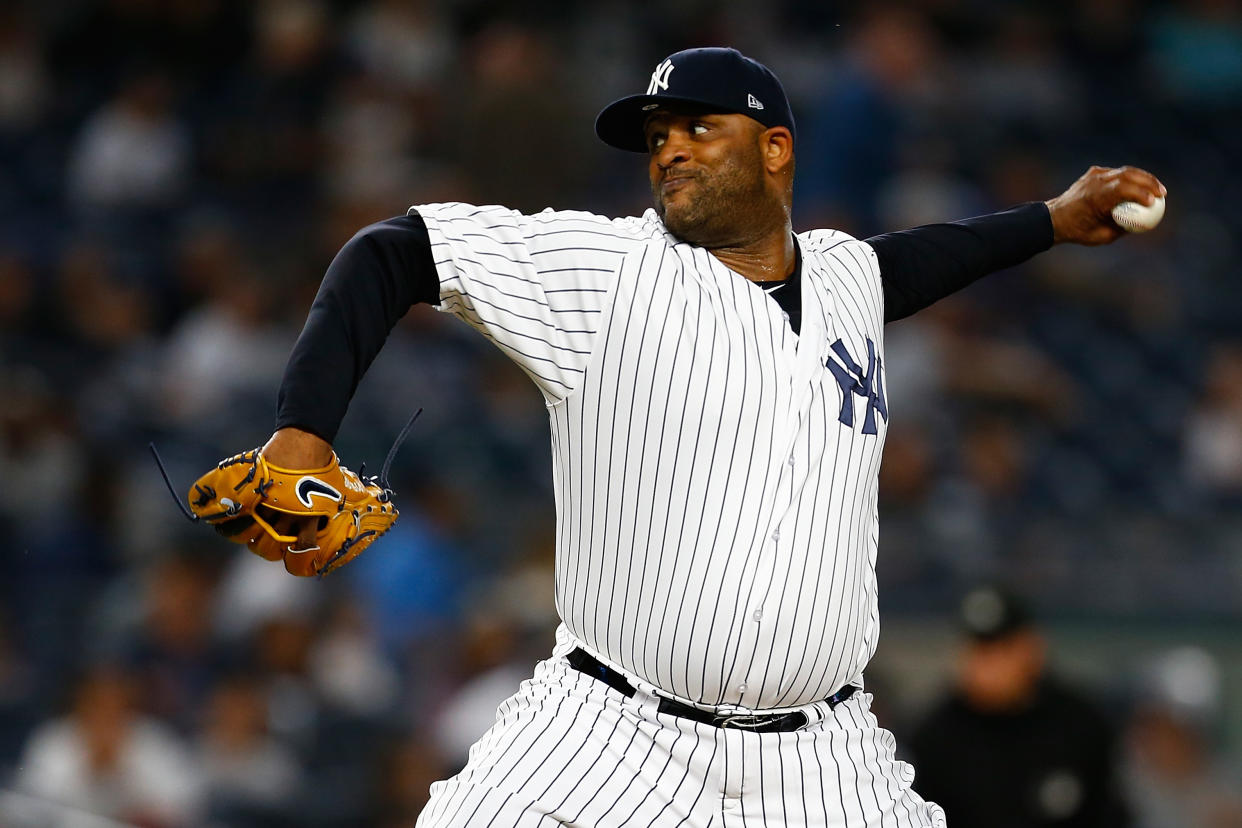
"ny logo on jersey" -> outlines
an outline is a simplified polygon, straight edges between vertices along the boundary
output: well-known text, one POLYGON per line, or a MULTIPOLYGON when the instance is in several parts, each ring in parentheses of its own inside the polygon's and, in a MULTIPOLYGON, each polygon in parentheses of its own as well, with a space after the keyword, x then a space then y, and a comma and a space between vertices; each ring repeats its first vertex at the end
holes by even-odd
POLYGON ((839 362, 830 355, 825 362, 841 389, 843 398, 839 416, 839 423, 851 428, 854 424, 854 395, 860 396, 867 402, 862 434, 877 435, 876 412, 887 422, 888 413, 883 381, 882 360, 876 356, 874 342, 867 338, 867 366, 865 371, 852 357, 842 340, 838 339, 831 347, 839 362))
POLYGON ((669 85, 669 77, 674 67, 670 60, 666 59, 656 67, 652 74, 646 94, 651 95, 657 94, 661 90, 667 90, 669 85))

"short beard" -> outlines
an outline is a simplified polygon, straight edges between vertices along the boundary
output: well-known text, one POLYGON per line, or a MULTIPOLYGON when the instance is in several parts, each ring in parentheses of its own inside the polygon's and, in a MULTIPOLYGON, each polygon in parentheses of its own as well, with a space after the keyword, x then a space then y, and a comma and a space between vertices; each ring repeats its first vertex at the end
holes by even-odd
POLYGON ((662 199, 659 184, 653 186, 655 209, 670 233, 682 241, 709 249, 735 245, 761 230, 759 216, 765 195, 765 184, 762 166, 757 148, 752 159, 733 158, 708 176, 694 174, 696 192, 691 200, 670 210, 662 199))

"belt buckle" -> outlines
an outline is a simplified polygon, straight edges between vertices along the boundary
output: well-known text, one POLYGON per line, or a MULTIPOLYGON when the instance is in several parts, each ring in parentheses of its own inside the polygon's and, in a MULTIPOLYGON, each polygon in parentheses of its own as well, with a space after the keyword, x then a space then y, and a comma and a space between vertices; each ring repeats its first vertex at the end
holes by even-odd
POLYGON ((749 730, 754 730, 765 726, 784 716, 782 715, 774 716, 768 715, 738 714, 740 715, 732 715, 720 716, 717 721, 717 726, 721 728, 731 728, 749 730))

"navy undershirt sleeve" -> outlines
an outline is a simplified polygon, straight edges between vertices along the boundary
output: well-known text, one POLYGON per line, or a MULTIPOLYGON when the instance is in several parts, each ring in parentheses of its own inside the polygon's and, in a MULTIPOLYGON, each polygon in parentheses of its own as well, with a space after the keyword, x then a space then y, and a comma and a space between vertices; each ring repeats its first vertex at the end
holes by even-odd
POLYGON ((297 427, 332 442, 361 378, 399 320, 415 302, 439 303, 439 286, 425 223, 416 213, 373 224, 360 231, 343 246, 329 266, 286 367, 278 395, 276 428, 297 427))
POLYGON ((1001 212, 949 223, 928 225, 865 239, 877 254, 884 297, 886 323, 901 319, 923 309, 992 272, 1016 265, 1051 247, 1053 242, 1052 224, 1047 206, 1041 202, 1032 202, 1001 212))

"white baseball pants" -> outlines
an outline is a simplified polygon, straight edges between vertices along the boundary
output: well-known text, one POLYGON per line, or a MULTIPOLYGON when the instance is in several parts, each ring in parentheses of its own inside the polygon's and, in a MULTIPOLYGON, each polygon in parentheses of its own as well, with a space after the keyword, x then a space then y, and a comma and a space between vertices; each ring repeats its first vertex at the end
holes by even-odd
POLYGON ((431 798, 416 828, 514 828, 647 826, 697 828, 800 826, 831 828, 944 828, 943 809, 920 798, 910 787, 915 773, 909 764, 895 759, 893 734, 879 727, 870 710, 870 694, 857 693, 833 709, 821 702, 802 708, 811 722, 799 731, 770 733, 718 728, 655 711, 659 700, 640 689, 632 699, 571 667, 561 655, 538 663, 534 676, 499 707, 496 724, 471 748, 467 766, 454 777, 431 786, 431 798))

